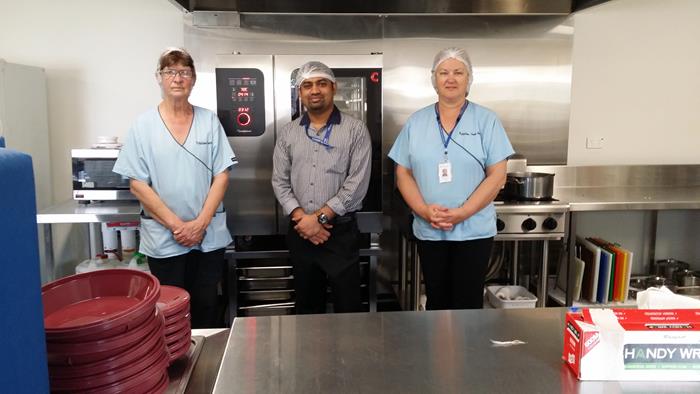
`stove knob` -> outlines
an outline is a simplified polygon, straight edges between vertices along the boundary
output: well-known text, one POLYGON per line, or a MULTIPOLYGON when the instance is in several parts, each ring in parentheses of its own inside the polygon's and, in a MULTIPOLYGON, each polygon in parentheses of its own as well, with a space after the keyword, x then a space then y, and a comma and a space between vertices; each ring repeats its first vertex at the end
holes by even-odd
POLYGON ((500 219, 497 218, 496 224, 497 226, 497 231, 503 231, 505 227, 505 223, 500 219))
POLYGON ((531 218, 529 218, 522 222, 522 227, 524 231, 531 231, 535 229, 536 227, 536 221, 531 218))
POLYGON ((558 224, 557 220, 551 217, 549 217, 543 221, 542 226, 547 230, 553 231, 557 228, 558 224))

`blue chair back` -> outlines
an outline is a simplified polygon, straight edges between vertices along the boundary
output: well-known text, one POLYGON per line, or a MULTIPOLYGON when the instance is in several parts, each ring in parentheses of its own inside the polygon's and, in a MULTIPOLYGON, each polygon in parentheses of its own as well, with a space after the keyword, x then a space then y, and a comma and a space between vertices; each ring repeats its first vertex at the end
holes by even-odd
POLYGON ((0 364, 0 391, 8 393, 48 393, 49 389, 48 373, 41 293, 41 284, 36 215, 35 188, 31 157, 27 154, 0 147, 0 266, 2 270, 3 282, 0 286, 0 345, 3 360, 0 364))

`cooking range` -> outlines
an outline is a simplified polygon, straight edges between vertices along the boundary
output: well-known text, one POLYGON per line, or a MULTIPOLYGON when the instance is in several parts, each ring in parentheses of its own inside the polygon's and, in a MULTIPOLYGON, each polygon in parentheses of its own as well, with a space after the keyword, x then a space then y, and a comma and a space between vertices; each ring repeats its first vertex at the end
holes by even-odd
POLYGON ((513 245, 513 253, 511 273, 513 284, 517 284, 518 260, 518 250, 521 241, 542 242, 542 258, 539 279, 537 285, 537 293, 538 297, 537 306, 544 306, 546 301, 548 260, 549 256, 549 241, 562 240, 566 237, 568 203, 551 198, 536 200, 528 200, 512 199, 499 193, 494 203, 497 215, 497 234, 495 238, 498 241, 511 241, 513 245))
POLYGON ((497 234, 496 239, 501 240, 546 239, 560 239, 564 237, 566 226, 566 214, 569 209, 569 204, 555 199, 533 201, 504 199, 497 197, 494 203, 497 214, 497 234))

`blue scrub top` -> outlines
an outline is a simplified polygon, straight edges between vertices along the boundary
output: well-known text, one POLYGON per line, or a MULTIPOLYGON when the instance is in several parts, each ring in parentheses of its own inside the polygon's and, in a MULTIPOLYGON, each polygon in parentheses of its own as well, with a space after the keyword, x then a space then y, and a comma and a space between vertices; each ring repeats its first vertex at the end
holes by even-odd
MULTIPOLYGON (((217 116, 212 112, 203 108, 194 106, 194 117, 191 129, 183 145, 179 144, 169 132, 156 107, 141 115, 132 126, 113 169, 113 171, 125 177, 142 181, 150 185, 168 207, 183 221, 193 220, 199 215, 209 192, 213 176, 219 174, 238 162, 235 156, 217 116)), ((141 217, 140 252, 150 257, 163 258, 181 255, 195 249, 207 252, 226 247, 232 240, 226 225, 226 214, 221 203, 206 230, 202 243, 193 247, 186 247, 177 243, 170 231, 154 219, 141 217)))
MULTIPOLYGON (((504 160, 514 153, 503 126, 494 112, 470 101, 464 113, 452 132, 452 139, 447 148, 449 161, 452 169, 452 182, 439 183, 438 167, 444 160, 444 147, 435 113, 435 106, 431 105, 421 109, 410 116, 390 150, 389 157, 398 164, 412 171, 422 197, 427 204, 438 204, 450 208, 460 207, 485 178, 485 168, 504 160)), ((437 241, 444 240, 457 241, 486 238, 496 235, 495 207, 491 203, 468 219, 454 226, 453 230, 445 231, 433 228, 429 223, 414 213, 413 232, 418 239, 437 241)))

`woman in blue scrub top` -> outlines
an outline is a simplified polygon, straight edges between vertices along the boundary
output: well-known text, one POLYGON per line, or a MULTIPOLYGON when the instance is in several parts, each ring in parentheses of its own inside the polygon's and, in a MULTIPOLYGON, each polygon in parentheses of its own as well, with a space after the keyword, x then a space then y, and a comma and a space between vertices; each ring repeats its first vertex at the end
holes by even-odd
POLYGON ((189 104, 188 99, 196 80, 196 72, 192 57, 182 48, 170 48, 160 56, 155 76, 161 90, 162 100, 159 105, 141 115, 130 129, 113 171, 129 178, 131 191, 140 201, 142 208, 139 250, 148 257, 150 270, 163 284, 184 288, 190 293, 191 323, 193 328, 215 327, 222 325, 217 306, 219 283, 223 275, 225 248, 232 240, 226 225, 226 216, 222 202, 228 183, 228 169, 237 162, 220 122, 214 112, 189 104))
POLYGON ((473 79, 472 68, 468 55, 464 49, 448 48, 436 54, 432 69, 432 83, 438 95, 438 101, 412 114, 403 128, 389 153, 389 157, 396 162, 396 181, 402 196, 414 213, 413 230, 418 242, 418 251, 427 294, 427 309, 477 309, 483 306, 483 287, 496 229, 496 214, 492 202, 506 181, 506 159, 514 152, 501 123, 494 112, 466 99, 473 79))

